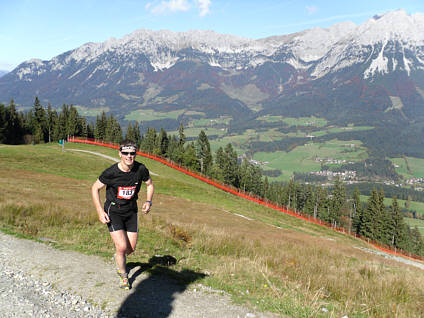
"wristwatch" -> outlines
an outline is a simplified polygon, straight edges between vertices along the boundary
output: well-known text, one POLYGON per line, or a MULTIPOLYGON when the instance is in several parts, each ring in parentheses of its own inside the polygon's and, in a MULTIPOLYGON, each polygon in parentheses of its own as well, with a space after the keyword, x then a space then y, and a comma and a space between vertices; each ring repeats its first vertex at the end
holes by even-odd
POLYGON ((151 205, 149 206, 152 206, 152 201, 148 200, 144 201, 147 202, 151 205))

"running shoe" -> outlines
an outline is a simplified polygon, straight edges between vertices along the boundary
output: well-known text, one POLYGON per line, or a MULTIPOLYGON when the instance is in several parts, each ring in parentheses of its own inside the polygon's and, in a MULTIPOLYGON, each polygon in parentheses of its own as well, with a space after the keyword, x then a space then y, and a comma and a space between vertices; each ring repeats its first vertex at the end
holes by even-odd
POLYGON ((128 279, 128 274, 126 273, 120 273, 118 270, 118 273, 120 277, 120 288, 122 289, 129 290, 130 288, 129 282, 128 279))

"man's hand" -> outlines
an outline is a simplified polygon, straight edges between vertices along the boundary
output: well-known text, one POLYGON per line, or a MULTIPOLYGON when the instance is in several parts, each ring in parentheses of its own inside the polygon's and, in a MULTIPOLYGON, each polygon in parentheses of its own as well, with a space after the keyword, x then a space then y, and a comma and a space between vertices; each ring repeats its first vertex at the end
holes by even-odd
POLYGON ((106 224, 110 222, 110 220, 108 214, 106 212, 102 211, 103 212, 98 212, 99 221, 104 224, 106 224))
POLYGON ((144 202, 144 203, 142 207, 142 211, 144 214, 148 214, 150 210, 151 206, 151 203, 148 201, 144 202))

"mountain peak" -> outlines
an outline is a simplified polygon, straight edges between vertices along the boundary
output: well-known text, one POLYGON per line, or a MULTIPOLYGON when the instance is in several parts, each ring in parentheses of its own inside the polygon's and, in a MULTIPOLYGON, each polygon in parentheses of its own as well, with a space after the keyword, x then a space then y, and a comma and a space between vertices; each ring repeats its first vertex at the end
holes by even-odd
POLYGON ((111 38, 104 42, 98 43, 89 42, 71 51, 66 52, 49 61, 29 60, 16 70, 19 79, 31 81, 31 74, 40 74, 52 70, 59 71, 70 66, 75 69, 71 78, 87 67, 91 62, 100 63, 90 74, 101 70, 110 75, 118 72, 120 68, 133 70, 139 66, 143 72, 149 70, 159 71, 171 68, 180 61, 192 60, 223 69, 239 71, 243 69, 255 68, 266 63, 281 63, 290 65, 294 69, 311 72, 315 78, 357 64, 362 66, 364 78, 372 77, 375 73, 387 73, 393 70, 405 70, 409 73, 412 69, 424 69, 424 14, 409 15, 402 9, 375 16, 358 26, 351 22, 338 23, 327 28, 316 27, 292 34, 268 37, 261 39, 252 39, 219 33, 209 30, 191 30, 183 32, 175 32, 167 30, 155 30, 139 29, 121 38, 111 38))
POLYGON ((401 10, 391 11, 381 15, 377 15, 367 21, 363 24, 359 26, 358 30, 362 43, 369 42, 383 41, 393 39, 401 39, 405 41, 411 41, 415 43, 424 43, 424 14, 417 14, 409 15, 404 10, 400 9, 401 10))

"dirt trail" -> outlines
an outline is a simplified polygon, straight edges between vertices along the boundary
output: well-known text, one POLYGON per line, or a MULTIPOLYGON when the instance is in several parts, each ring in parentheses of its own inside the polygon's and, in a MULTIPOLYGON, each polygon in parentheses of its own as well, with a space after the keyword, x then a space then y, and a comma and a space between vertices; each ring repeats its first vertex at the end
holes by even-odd
MULTIPOLYGON (((154 275, 148 276, 143 272, 152 265, 144 263, 130 263, 131 270, 129 276, 132 283, 132 290, 126 291, 118 288, 119 280, 112 262, 106 262, 99 257, 86 255, 75 252, 55 249, 47 244, 16 238, 0 232, 0 260, 7 271, 25 272, 26 274, 53 286, 57 290, 79 295, 83 299, 101 307, 103 311, 115 317, 118 312, 120 317, 185 317, 214 317, 218 318, 233 317, 278 317, 277 315, 266 313, 260 313, 243 306, 234 305, 228 296, 221 292, 212 290, 194 282, 189 286, 178 284, 170 278, 162 275, 154 275)), ((203 273, 190 273, 192 277, 202 277, 203 273)), ((0 307, 6 300, 0 299, 0 307)))

